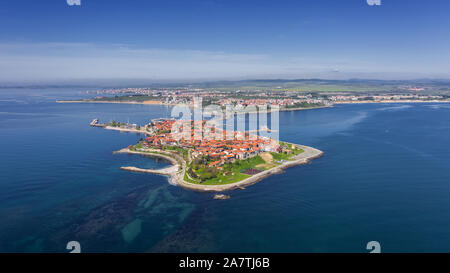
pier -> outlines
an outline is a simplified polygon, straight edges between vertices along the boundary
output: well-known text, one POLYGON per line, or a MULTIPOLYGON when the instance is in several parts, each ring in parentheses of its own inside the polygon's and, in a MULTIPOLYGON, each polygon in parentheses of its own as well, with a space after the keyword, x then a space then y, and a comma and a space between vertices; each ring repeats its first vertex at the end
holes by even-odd
POLYGON ((150 169, 143 169, 135 167, 130 167, 132 166, 126 167, 122 167, 119 169, 123 170, 135 172, 146 173, 157 174, 161 175, 170 176, 174 174, 178 171, 179 168, 178 165, 174 165, 166 168, 156 170, 150 169))
POLYGON ((95 118, 97 119, 94 119, 91 121, 90 126, 95 127, 101 127, 103 128, 107 126, 108 125, 99 123, 99 119, 95 118))

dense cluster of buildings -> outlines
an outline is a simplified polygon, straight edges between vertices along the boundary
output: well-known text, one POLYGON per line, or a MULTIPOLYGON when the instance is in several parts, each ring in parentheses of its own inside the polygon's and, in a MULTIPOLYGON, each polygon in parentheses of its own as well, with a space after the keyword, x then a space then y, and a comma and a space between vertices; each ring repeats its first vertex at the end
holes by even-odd
POLYGON ((311 104, 326 104, 326 101, 322 99, 304 98, 300 99, 290 98, 281 98, 277 99, 265 98, 245 99, 245 98, 240 99, 234 98, 223 98, 225 99, 220 99, 215 103, 222 106, 229 105, 233 105, 237 104, 246 106, 251 105, 277 105, 281 107, 293 106, 304 103, 311 104))
MULTIPOLYGON (((424 87, 420 86, 405 86, 401 85, 390 91, 393 87, 387 87, 386 92, 373 93, 372 91, 353 93, 348 93, 336 91, 326 93, 317 91, 308 93, 303 91, 289 90, 283 90, 282 87, 257 89, 253 88, 242 90, 211 88, 197 88, 190 86, 168 88, 129 88, 89 91, 86 93, 104 94, 109 96, 100 96, 95 99, 111 99, 111 95, 123 95, 133 102, 134 96, 148 96, 143 98, 159 104, 171 105, 182 104, 187 104, 191 106, 195 106, 195 97, 203 99, 203 105, 213 104, 223 106, 231 105, 258 106, 265 105, 280 106, 280 109, 287 108, 305 108, 313 106, 330 106, 336 103, 371 102, 384 102, 388 101, 392 102, 413 101, 449 101, 449 96, 436 95, 423 92, 434 89, 428 86, 424 87)), ((139 101, 143 100, 141 97, 139 101)))
POLYGON ((87 91, 88 94, 107 95, 109 96, 99 96, 95 99, 106 99, 112 95, 129 95, 131 101, 134 96, 147 96, 149 100, 157 101, 162 104, 172 105, 175 104, 193 104, 193 97, 203 98, 203 100, 221 106, 238 104, 245 105, 277 105, 284 107, 293 106, 297 104, 304 103, 312 104, 327 103, 327 100, 319 97, 313 98, 311 94, 300 94, 297 92, 293 92, 253 90, 243 90, 227 91, 212 89, 208 89, 185 87, 179 87, 175 88, 128 88, 87 91))
POLYGON ((160 149, 164 146, 173 146, 191 150, 191 154, 192 158, 203 157, 207 157, 210 166, 220 166, 228 162, 232 162, 237 159, 243 159, 255 156, 262 152, 279 152, 280 148, 278 142, 269 138, 236 131, 231 132, 209 126, 206 121, 184 121, 182 124, 183 128, 189 127, 188 130, 173 130, 179 123, 175 124, 175 120, 171 119, 169 120, 160 120, 156 122, 152 122, 148 128, 154 133, 145 139, 143 145, 146 147, 151 147, 160 149))

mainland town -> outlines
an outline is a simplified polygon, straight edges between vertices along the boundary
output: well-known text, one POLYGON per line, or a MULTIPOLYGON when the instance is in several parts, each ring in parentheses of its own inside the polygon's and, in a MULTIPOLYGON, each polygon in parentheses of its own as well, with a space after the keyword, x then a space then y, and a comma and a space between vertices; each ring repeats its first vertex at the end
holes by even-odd
POLYGON ((228 105, 258 106, 265 105, 279 106, 280 111, 298 110, 315 108, 330 107, 338 104, 361 103, 393 103, 444 102, 450 102, 450 90, 447 84, 436 84, 432 85, 420 84, 388 85, 372 84, 343 86, 339 85, 319 85, 315 83, 307 88, 285 85, 276 86, 276 82, 270 86, 265 88, 258 86, 247 87, 241 86, 235 88, 228 86, 220 88, 190 87, 132 88, 124 88, 93 90, 84 92, 91 98, 78 100, 60 102, 116 103, 149 104, 165 105, 170 106, 181 104, 194 105, 193 97, 201 97, 203 106, 212 104, 224 107, 228 105))

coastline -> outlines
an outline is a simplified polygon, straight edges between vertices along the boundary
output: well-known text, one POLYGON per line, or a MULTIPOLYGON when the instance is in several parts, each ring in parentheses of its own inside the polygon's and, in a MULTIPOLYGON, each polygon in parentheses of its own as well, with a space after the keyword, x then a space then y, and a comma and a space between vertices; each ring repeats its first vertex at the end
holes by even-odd
POLYGON ((144 130, 130 129, 117 127, 109 126, 104 126, 106 127, 101 127, 108 130, 113 130, 123 132, 133 133, 142 134, 150 135, 150 132, 144 130))
MULTIPOLYGON (((85 100, 57 100, 56 103, 92 103, 113 104, 127 104, 152 105, 173 106, 177 105, 178 104, 168 103, 170 104, 154 101, 150 101, 152 102, 146 101, 141 102, 133 101, 105 101, 85 100)), ((279 110, 280 112, 285 111, 292 111, 311 110, 315 109, 330 108, 334 106, 332 105, 325 105, 323 106, 312 107, 300 108, 280 108, 279 110)), ((275 111, 273 110, 268 110, 270 111, 266 111, 256 112, 257 113, 270 113, 275 111)))
POLYGON ((86 100, 56 100, 56 103, 97 103, 116 104, 133 104, 152 105, 158 105, 173 106, 177 104, 170 104, 154 101, 145 101, 141 102, 135 101, 104 101, 86 100))
MULTIPOLYGON (((390 100, 374 101, 366 100, 364 101, 336 101, 332 103, 332 105, 319 106, 315 107, 299 108, 280 108, 279 110, 280 112, 289 111, 297 111, 318 109, 331 108, 338 104, 366 104, 389 103, 393 103, 391 104, 398 103, 450 103, 450 100, 432 100, 428 101, 420 100, 390 100)), ((141 102, 133 101, 106 101, 84 100, 57 100, 56 103, 91 103, 114 104, 128 104, 151 105, 174 106, 177 105, 172 103, 170 104, 164 103, 156 101, 145 101, 141 102)), ((264 111, 259 113, 270 113, 274 110, 270 110, 268 111, 264 111)))
POLYGON ((235 183, 220 185, 206 185, 190 183, 184 180, 186 166, 185 162, 182 158, 175 154, 163 151, 156 150, 152 150, 148 152, 138 151, 132 151, 127 148, 122 149, 113 153, 123 153, 136 154, 159 157, 169 160, 174 165, 167 168, 157 170, 143 169, 132 167, 121 167, 122 170, 137 172, 157 174, 162 175, 169 176, 171 183, 182 187, 186 189, 203 192, 220 192, 243 188, 255 184, 272 175, 281 173, 286 169, 295 166, 309 163, 311 161, 322 156, 323 152, 317 149, 308 146, 293 144, 305 151, 289 160, 284 162, 280 165, 256 174, 250 177, 235 183), (176 159, 172 157, 172 156, 179 157, 176 159))
POLYGON ((279 112, 286 111, 294 111, 311 110, 316 109, 331 108, 335 106, 332 105, 326 105, 322 106, 313 107, 301 108, 280 108, 279 112))
POLYGON ((418 100, 390 100, 376 101, 372 101, 367 100, 363 101, 343 101, 333 102, 333 104, 367 104, 386 103, 450 103, 450 100, 432 100, 428 101, 418 100))

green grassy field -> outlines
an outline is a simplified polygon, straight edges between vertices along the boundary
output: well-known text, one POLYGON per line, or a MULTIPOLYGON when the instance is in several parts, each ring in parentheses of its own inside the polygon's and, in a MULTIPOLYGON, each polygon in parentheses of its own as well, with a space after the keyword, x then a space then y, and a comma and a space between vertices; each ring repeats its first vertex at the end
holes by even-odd
POLYGON ((266 163, 260 156, 257 156, 243 160, 237 160, 234 162, 223 165, 223 170, 214 169, 214 177, 208 178, 209 174, 207 174, 209 167, 201 167, 196 170, 192 169, 195 174, 199 178, 190 179, 185 173, 185 181, 197 184, 209 185, 213 185, 228 184, 237 182, 252 176, 241 172, 250 169, 257 169, 262 171, 266 168, 260 168, 256 166, 266 163))
POLYGON ((189 178, 186 171, 185 175, 184 180, 191 183, 205 185, 218 185, 235 183, 245 179, 252 176, 238 172, 233 174, 229 174, 225 175, 223 172, 217 173, 217 177, 209 179, 203 182, 199 181, 198 179, 194 180, 189 178))
MULTIPOLYGON (((215 185, 228 184, 237 182, 252 176, 242 172, 251 169, 262 171, 275 167, 281 164, 274 162, 267 162, 259 155, 253 157, 242 160, 237 160, 231 163, 227 163, 223 165, 223 169, 212 168, 205 165, 196 165, 188 166, 185 176, 185 181, 196 184, 211 185, 215 185), (190 179, 187 174, 189 171, 190 175, 194 179, 190 179)), ((270 152, 274 161, 289 160, 294 156, 304 152, 302 149, 295 147, 289 143, 280 142, 281 145, 287 146, 291 153, 282 153, 270 152)))

